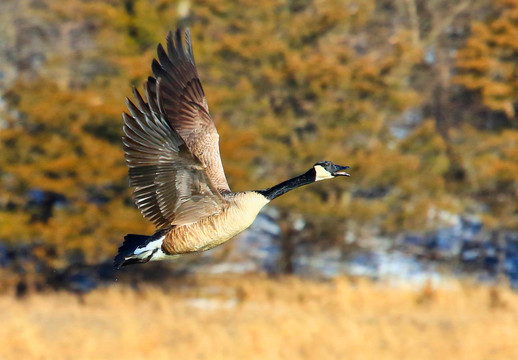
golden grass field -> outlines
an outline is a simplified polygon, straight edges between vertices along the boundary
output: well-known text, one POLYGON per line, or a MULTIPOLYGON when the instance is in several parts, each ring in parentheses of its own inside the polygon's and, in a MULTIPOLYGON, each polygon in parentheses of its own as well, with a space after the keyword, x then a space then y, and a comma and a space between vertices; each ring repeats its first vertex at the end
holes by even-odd
POLYGON ((518 359, 518 295, 505 287, 493 288, 485 286, 455 282, 437 290, 429 286, 420 289, 390 287, 363 280, 352 281, 344 278, 326 282, 318 282, 291 277, 272 279, 256 276, 210 276, 183 280, 165 290, 147 286, 137 292, 121 284, 86 294, 83 305, 75 295, 67 293, 36 294, 19 301, 10 295, 0 295, 0 359, 295 359, 486 359, 518 359))

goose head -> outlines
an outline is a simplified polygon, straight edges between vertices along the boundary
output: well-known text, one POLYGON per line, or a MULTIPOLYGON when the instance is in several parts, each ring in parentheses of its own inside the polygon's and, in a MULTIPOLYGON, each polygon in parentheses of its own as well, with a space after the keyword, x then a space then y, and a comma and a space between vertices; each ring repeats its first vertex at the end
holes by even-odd
POLYGON ((329 179, 340 176, 350 176, 350 174, 345 171, 351 167, 347 166, 341 166, 334 163, 330 161, 322 161, 317 163, 312 167, 315 171, 315 181, 326 180, 324 179, 329 179))

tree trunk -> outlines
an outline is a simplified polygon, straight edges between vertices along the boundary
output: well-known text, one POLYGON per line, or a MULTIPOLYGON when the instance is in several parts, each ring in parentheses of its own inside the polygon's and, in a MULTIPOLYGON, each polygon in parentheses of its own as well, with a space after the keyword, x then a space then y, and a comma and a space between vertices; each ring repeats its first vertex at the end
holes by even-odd
POLYGON ((280 268, 281 273, 286 274, 293 274, 294 270, 294 257, 297 232, 293 227, 291 222, 287 214, 282 213, 281 218, 281 222, 280 226, 281 232, 281 247, 280 268))

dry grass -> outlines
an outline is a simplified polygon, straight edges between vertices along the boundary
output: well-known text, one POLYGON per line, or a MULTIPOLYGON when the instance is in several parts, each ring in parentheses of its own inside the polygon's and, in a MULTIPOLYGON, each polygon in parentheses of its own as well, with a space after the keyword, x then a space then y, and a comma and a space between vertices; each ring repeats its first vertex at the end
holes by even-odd
POLYGON ((345 278, 326 283, 319 283, 293 278, 273 280, 251 276, 195 279, 195 284, 179 286, 167 291, 149 287, 137 293, 121 285, 99 290, 86 296, 84 306, 75 297, 67 293, 35 295, 21 301, 6 295, 0 297, 0 359, 295 359, 518 359, 518 295, 505 288, 493 288, 455 283, 445 289, 397 289, 362 281, 352 283, 345 278))

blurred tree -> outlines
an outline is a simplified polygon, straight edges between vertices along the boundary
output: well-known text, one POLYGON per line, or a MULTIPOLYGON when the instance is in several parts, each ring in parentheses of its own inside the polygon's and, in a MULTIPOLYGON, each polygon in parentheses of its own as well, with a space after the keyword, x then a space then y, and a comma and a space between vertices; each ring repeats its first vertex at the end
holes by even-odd
MULTIPOLYGON (((18 79, 4 95, 8 107, 16 110, 9 113, 4 128, 0 133, 0 152, 1 186, 5 191, 1 202, 6 205, 0 211, 0 239, 12 242, 31 244, 42 243, 55 250, 47 260, 55 267, 78 261, 99 262, 110 258, 124 233, 131 232, 148 232, 152 230, 131 207, 127 189, 126 170, 120 145, 120 115, 129 79, 135 81, 136 75, 126 73, 121 60, 121 41, 132 54, 138 53, 137 46, 124 33, 129 17, 117 17, 110 4, 76 1, 63 3, 52 2, 45 7, 30 7, 26 9, 32 17, 44 19, 61 31, 48 40, 55 42, 54 51, 46 54, 46 62, 42 70, 28 74, 22 71, 18 79), (107 36, 114 42, 96 41, 107 36)), ((44 24, 33 31, 45 30, 44 24)))
MULTIPOLYGON (((293 213, 304 214, 311 237, 281 224, 284 233, 283 240, 292 243, 307 239, 318 245, 346 245, 344 234, 348 234, 348 242, 360 241, 374 235, 431 225, 426 213, 433 208, 453 209, 452 201, 447 202, 442 176, 449 166, 438 167, 428 178, 422 174, 430 168, 420 160, 419 155, 399 147, 400 141, 393 131, 393 124, 407 111, 420 104, 421 98, 412 88, 408 79, 422 59, 422 52, 412 44, 408 31, 377 26, 383 11, 373 2, 366 1, 352 4, 344 1, 267 1, 260 4, 243 1, 234 2, 206 1, 194 4, 191 19, 203 25, 192 27, 198 44, 198 61, 215 118, 236 128, 256 129, 255 146, 260 149, 257 157, 248 159, 247 173, 254 174, 259 184, 264 187, 302 171, 318 160, 327 159, 352 165, 353 177, 349 180, 316 185, 280 199, 277 204, 293 213), (289 234, 300 239, 289 239, 289 234)), ((222 129, 222 151, 224 159, 231 159, 231 153, 226 150, 226 132, 222 129)), ((245 189, 240 183, 232 183, 237 190, 245 189)), ((284 249, 293 249, 293 245, 287 244, 284 249)), ((446 148, 437 149, 442 156, 446 148)), ((226 160, 226 169, 233 165, 226 160)), ((288 215, 280 221, 290 221, 288 215)), ((283 268, 293 268, 288 263, 283 268)))
MULTIPOLYGON (((508 0, 496 0, 498 12, 487 20, 483 22, 477 22, 472 25, 472 33, 465 46, 457 53, 456 64, 458 73, 455 79, 457 83, 479 94, 484 104, 490 109, 505 116, 509 122, 515 120, 518 95, 518 1, 508 0)), ((498 117, 485 118, 484 128, 498 128, 498 117)), ((508 125, 500 120, 500 127, 508 125)))
POLYGON ((262 2, 215 0, 169 2, 162 0, 77 0, 20 2, 20 13, 26 17, 16 34, 18 77, 4 96, 8 109, 0 137, 0 240, 49 245, 57 250, 41 253, 59 267, 75 261, 99 262, 110 258, 125 232, 150 233, 153 229, 132 205, 120 143, 122 110, 131 85, 138 86, 149 74, 157 43, 177 24, 191 25, 195 56, 213 117, 221 135, 222 156, 229 182, 235 191, 266 187, 300 173, 320 159, 351 165, 353 178, 311 186, 282 198, 273 204, 281 208, 281 227, 284 233, 284 269, 292 269, 291 256, 297 243, 307 242, 317 246, 348 246, 373 236, 440 226, 444 211, 453 215, 470 209, 486 215, 492 225, 514 225, 516 173, 515 134, 511 128, 516 98, 515 46, 516 1, 464 0, 453 5, 445 1, 395 0, 349 2, 344 0, 267 0, 262 2), (450 75, 457 70, 456 83, 479 93, 493 118, 507 117, 503 133, 490 133, 480 130, 481 111, 466 100, 470 93, 454 84, 450 75), (463 44, 473 21, 478 21, 465 47, 453 55, 463 44), (480 171, 487 160, 492 164, 480 171))
POLYGON ((422 96, 423 101, 420 107, 423 117, 434 119, 436 130, 443 140, 449 163, 445 176, 448 184, 457 187, 465 180, 465 172, 460 155, 457 151, 450 134, 450 129, 460 124, 463 117, 463 109, 457 101, 458 92, 452 79, 456 50, 462 45, 469 33, 471 22, 484 17, 487 10, 492 0, 462 0, 454 3, 450 1, 442 0, 432 2, 423 0, 403 0, 398 2, 398 8, 400 24, 410 31, 413 47, 422 54, 421 59, 414 69, 412 79, 413 86, 422 96))
POLYGON ((518 192, 518 166, 516 109, 518 104, 518 1, 508 0, 499 0, 494 2, 494 7, 485 20, 473 22, 471 34, 465 45, 457 52, 455 82, 468 90, 467 94, 474 94, 472 102, 465 102, 472 107, 471 120, 456 135, 459 150, 462 151, 468 174, 467 194, 477 202, 486 224, 495 229, 518 228, 518 204, 515 199, 518 192))
MULTIPOLYGON (((176 5, 161 1, 76 1, 65 2, 41 2, 37 7, 31 3, 19 5, 35 25, 17 29, 20 33, 17 46, 32 48, 34 35, 47 34, 39 38, 49 47, 44 53, 35 55, 45 59, 43 67, 20 68, 19 77, 3 95, 9 109, 0 136, 0 183, 3 190, 0 201, 0 239, 15 244, 45 244, 50 251, 40 253, 53 268, 85 261, 96 263, 110 259, 125 233, 151 233, 154 227, 144 220, 131 201, 127 181, 127 171, 120 142, 121 130, 120 115, 124 108, 124 97, 129 94, 131 85, 139 86, 150 73, 150 66, 156 45, 174 25, 177 9, 176 5)), ((227 142, 228 146, 240 149, 242 144, 251 142, 250 131, 232 131, 233 137, 227 142)), ((232 152, 236 161, 250 153, 244 149, 232 152)))

